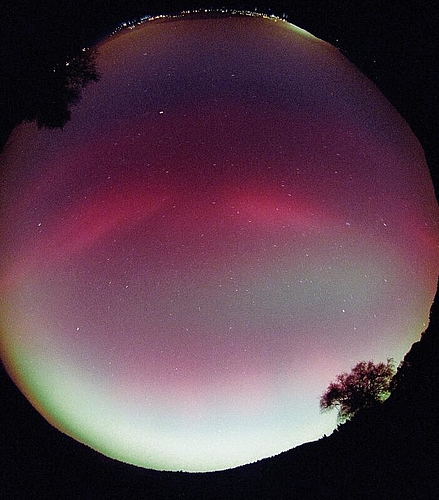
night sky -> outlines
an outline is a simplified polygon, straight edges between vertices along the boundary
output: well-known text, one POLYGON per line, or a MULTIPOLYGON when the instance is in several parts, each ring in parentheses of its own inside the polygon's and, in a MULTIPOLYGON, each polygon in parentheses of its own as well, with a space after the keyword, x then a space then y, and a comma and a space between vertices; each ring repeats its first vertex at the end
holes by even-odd
POLYGON ((89 84, 63 130, 38 130, 35 124, 23 124, 13 132, 1 161, 3 181, 0 295, 4 329, 3 358, 10 374, 34 406, 57 428, 107 455, 134 464, 156 469, 201 471, 223 469, 269 456, 328 433, 335 427, 335 415, 319 413, 319 397, 337 373, 348 371, 360 360, 400 360, 425 328, 439 270, 437 202, 422 149, 414 134, 378 90, 333 47, 286 22, 257 16, 227 18, 154 20, 112 36, 97 47, 98 83, 89 84))

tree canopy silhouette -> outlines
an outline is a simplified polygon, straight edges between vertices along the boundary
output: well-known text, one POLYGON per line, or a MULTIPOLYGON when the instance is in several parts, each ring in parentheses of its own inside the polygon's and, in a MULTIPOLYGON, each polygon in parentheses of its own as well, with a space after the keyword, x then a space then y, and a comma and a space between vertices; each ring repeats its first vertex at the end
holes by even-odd
POLYGON ((330 384, 325 392, 320 399, 320 407, 322 411, 330 410, 334 408, 338 408, 338 421, 343 422, 353 416, 359 411, 383 401, 390 395, 390 388, 392 379, 395 373, 395 367, 392 359, 388 359, 386 363, 382 363, 375 364, 371 361, 366 362, 364 361, 360 362, 352 369, 351 373, 344 373, 337 375, 336 380, 330 384))

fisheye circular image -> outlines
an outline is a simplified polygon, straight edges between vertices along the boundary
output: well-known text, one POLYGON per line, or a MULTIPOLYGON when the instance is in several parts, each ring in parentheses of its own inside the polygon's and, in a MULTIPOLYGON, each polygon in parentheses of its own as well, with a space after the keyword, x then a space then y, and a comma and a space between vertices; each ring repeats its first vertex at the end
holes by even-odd
POLYGON ((36 409, 56 428, 107 456, 145 468, 174 471, 210 471, 226 469, 269 457, 333 431, 336 416, 319 412, 319 399, 333 375, 348 370, 361 360, 400 360, 425 328, 439 270, 436 200, 424 153, 414 133, 376 87, 334 47, 286 21, 262 15, 211 13, 152 18, 122 29, 97 44, 93 51, 97 77, 83 89, 82 98, 72 107, 70 120, 60 129, 40 129, 33 122, 15 128, 0 159, 2 185, 0 211, 1 237, 0 291, 1 355, 9 374, 36 409))

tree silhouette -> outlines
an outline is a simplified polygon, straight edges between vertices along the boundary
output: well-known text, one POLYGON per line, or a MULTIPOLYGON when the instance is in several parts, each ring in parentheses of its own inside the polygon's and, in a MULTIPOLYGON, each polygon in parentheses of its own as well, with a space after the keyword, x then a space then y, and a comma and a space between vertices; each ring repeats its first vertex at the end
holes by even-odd
POLYGON ((320 408, 323 412, 334 408, 338 408, 338 421, 343 422, 355 415, 358 411, 384 401, 390 394, 390 387, 392 379, 395 373, 395 367, 392 359, 388 359, 386 363, 382 363, 375 364, 371 361, 366 362, 364 361, 360 362, 352 369, 351 373, 344 373, 337 375, 336 380, 330 384, 325 392, 320 399, 320 408))
POLYGON ((87 86, 90 82, 97 82, 99 78, 95 63, 96 51, 84 48, 75 52, 64 61, 60 63, 56 63, 51 71, 46 72, 45 77, 38 88, 38 98, 33 101, 33 105, 26 110, 25 121, 31 121, 36 120, 38 127, 55 128, 63 127, 70 119, 71 115, 71 107, 81 99, 82 89, 87 86))

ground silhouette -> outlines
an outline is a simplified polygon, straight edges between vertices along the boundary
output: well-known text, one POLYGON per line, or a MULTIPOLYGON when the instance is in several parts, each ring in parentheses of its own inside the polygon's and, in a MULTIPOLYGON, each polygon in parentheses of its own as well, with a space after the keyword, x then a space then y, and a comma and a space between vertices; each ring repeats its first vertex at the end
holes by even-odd
MULTIPOLYGON (((22 395, 2 368, 0 372, 0 391, 4 418, 0 430, 0 499, 146 499, 150 500, 197 499, 246 500, 388 498, 434 499, 439 497, 438 462, 438 431, 437 427, 439 374, 438 301, 436 296, 429 326, 420 340, 413 345, 397 375, 393 393, 383 404, 363 411, 328 437, 301 446, 272 458, 224 472, 204 474, 167 473, 141 469, 109 459, 60 433, 45 421, 22 395)), ((437 99, 438 73, 429 69, 438 46, 428 35, 439 33, 436 8, 412 0, 390 8, 382 5, 354 7, 352 2, 328 7, 299 0, 293 8, 280 6, 276 13, 289 12, 289 20, 334 44, 349 48, 347 55, 374 80, 407 120, 422 142, 437 190, 438 155, 437 140, 439 125, 437 99)), ((177 9, 164 2, 150 2, 146 6, 144 0, 127 0, 113 4, 102 0, 78 0, 74 2, 5 0, 2 5, 0 104, 0 149, 15 124, 35 116, 36 102, 50 102, 51 93, 46 93, 45 101, 38 96, 54 67, 61 65, 123 20, 139 15, 177 9)), ((253 9, 255 4, 242 2, 236 7, 253 9)), ((259 10, 269 11, 270 5, 259 2, 259 10)), ((198 6, 193 2, 187 2, 178 9, 198 6)), ((69 117, 60 113, 58 124, 69 117)))
POLYGON ((14 415, 1 427, 2 457, 0 484, 5 498, 53 498, 180 499, 284 500, 289 499, 400 498, 433 499, 439 494, 437 416, 439 411, 437 394, 439 353, 438 330, 438 297, 436 297, 432 310, 430 323, 421 340, 413 345, 399 370, 399 380, 390 397, 384 403, 361 411, 351 420, 342 425, 330 436, 298 447, 274 457, 226 471, 206 474, 170 473, 141 469, 109 459, 67 437, 53 428, 36 412, 4 373, 1 378, 5 404, 4 412, 14 415))

